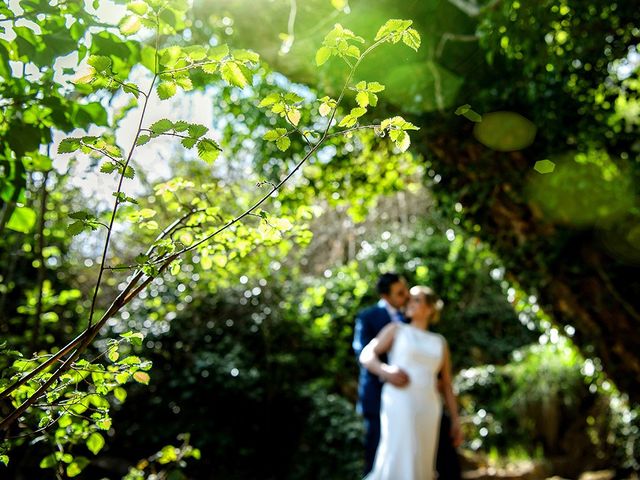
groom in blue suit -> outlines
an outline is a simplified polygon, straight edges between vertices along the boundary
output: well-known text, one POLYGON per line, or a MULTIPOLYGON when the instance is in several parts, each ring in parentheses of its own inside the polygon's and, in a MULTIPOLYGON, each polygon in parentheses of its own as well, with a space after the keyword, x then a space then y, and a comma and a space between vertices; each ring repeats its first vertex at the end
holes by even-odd
MULTIPOLYGON (((352 345, 357 359, 363 348, 391 321, 406 322, 402 312, 409 298, 409 293, 405 279, 395 273, 385 273, 380 276, 376 286, 380 299, 377 304, 358 313, 356 321, 353 344, 352 345)), ((365 475, 371 471, 380 437, 380 410, 382 383, 379 377, 360 366, 358 394, 358 412, 363 415, 365 422, 365 475)), ((398 386, 406 384, 409 380, 404 372, 399 371, 386 380, 398 386)))

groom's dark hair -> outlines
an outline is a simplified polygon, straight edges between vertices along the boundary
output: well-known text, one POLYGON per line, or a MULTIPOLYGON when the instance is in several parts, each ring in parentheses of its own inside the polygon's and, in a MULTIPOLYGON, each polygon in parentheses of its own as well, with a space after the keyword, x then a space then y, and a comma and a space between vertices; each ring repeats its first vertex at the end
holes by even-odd
POLYGON ((388 295, 391 291, 391 286, 395 283, 401 281, 401 276, 396 273, 389 272, 380 275, 376 285, 377 291, 379 295, 388 295))

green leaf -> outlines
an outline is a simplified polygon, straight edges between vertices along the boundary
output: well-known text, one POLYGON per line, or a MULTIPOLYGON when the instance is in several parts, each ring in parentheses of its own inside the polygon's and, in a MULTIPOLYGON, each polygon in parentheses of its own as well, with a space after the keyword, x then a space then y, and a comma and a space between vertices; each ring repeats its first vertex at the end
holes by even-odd
POLYGON ((353 45, 349 45, 345 52, 344 51, 345 55, 350 56, 355 58, 359 58, 361 54, 360 50, 357 46, 353 45))
POLYGON ((88 58, 88 64, 94 68, 96 72, 102 73, 109 72, 112 62, 110 58, 106 56, 92 55, 88 58))
POLYGON ((94 432, 89 437, 86 443, 88 449, 96 456, 100 450, 104 447, 105 443, 104 437, 100 433, 94 432))
POLYGON ((177 85, 173 82, 168 81, 164 81, 159 83, 157 87, 157 91, 158 95, 161 100, 165 100, 172 97, 177 91, 177 85))
POLYGON ((198 139, 196 138, 183 138, 181 141, 181 143, 185 148, 190 149, 198 142, 198 139))
POLYGON ((198 124, 190 124, 188 127, 188 133, 190 137, 193 137, 198 138, 206 134, 209 130, 206 126, 198 124))
POLYGON ((52 454, 47 456, 42 459, 39 465, 41 469, 48 468, 52 468, 57 466, 58 461, 55 455, 56 454, 52 454))
POLYGON ((135 177, 135 171, 133 167, 129 166, 127 166, 125 170, 123 175, 125 178, 132 179, 135 177))
POLYGON ((73 236, 80 234, 85 229, 85 225, 83 221, 77 221, 70 224, 67 229, 67 233, 71 234, 73 236))
POLYGON ((390 132, 390 138, 393 139, 392 134, 396 134, 395 137, 394 142, 397 148, 402 152, 406 151, 410 145, 410 137, 404 130, 400 130, 390 132))
POLYGON ((286 151, 290 146, 291 144, 291 140, 286 136, 282 136, 276 140, 276 145, 278 149, 282 151, 286 151))
POLYGON ((145 254, 141 253, 135 257, 135 261, 139 264, 145 263, 149 260, 149 256, 145 254))
POLYGON ((161 134, 166 132, 174 128, 174 123, 167 119, 161 119, 151 125, 150 128, 151 131, 156 134, 161 134))
POLYGON ((383 130, 390 128, 402 130, 419 130, 419 128, 411 123, 406 121, 403 117, 399 116, 389 118, 382 121, 380 127, 383 130))
POLYGON ((218 158, 220 151, 217 143, 210 139, 203 138, 199 141, 197 145, 198 154, 201 159, 209 163, 213 162, 218 158))
POLYGON ((461 115, 470 120, 477 123, 482 121, 482 116, 473 110, 472 110, 470 104, 466 104, 459 107, 455 110, 455 115, 461 115))
POLYGON ((153 73, 155 73, 155 63, 156 53, 155 48, 148 45, 144 45, 141 50, 140 55, 142 65, 149 69, 153 73))
POLYGON ((111 347, 108 352, 107 356, 110 361, 115 362, 119 359, 119 354, 117 348, 111 347))
POLYGON ((41 417, 38 423, 38 427, 41 428, 46 427, 52 420, 51 416, 47 415, 46 415, 42 417, 41 417))
POLYGON ((128 332, 121 334, 120 337, 124 338, 129 341, 132 345, 141 346, 142 344, 142 340, 144 339, 144 335, 140 332, 136 332, 128 331, 128 332))
POLYGON ((272 93, 267 96, 260 102, 259 107, 263 107, 270 106, 274 104, 279 101, 280 101, 280 95, 277 93, 272 93))
POLYGON ((57 452, 47 456, 41 460, 40 464, 40 468, 52 468, 57 467, 58 463, 65 463, 69 464, 74 460, 71 454, 61 452, 57 450, 57 452))
POLYGON ((159 453, 160 454, 158 460, 159 464, 167 464, 172 462, 176 462, 178 460, 177 449, 171 445, 167 445, 161 449, 159 453))
POLYGON ((92 67, 87 67, 87 68, 78 73, 78 75, 72 81, 74 84, 79 85, 88 84, 92 82, 96 77, 96 70, 92 67))
POLYGON ((69 427, 72 423, 72 418, 70 415, 66 414, 61 416, 58 422, 59 427, 64 428, 69 427))
POLYGON ((402 35, 402 41, 408 46, 416 51, 418 50, 421 44, 421 39, 419 34, 414 28, 408 28, 402 35))
POLYGON ((284 128, 276 128, 276 129, 268 131, 263 135, 263 139, 269 141, 275 141, 282 136, 285 135, 287 130, 284 128))
POLYGON ((117 164, 113 162, 106 162, 101 165, 100 172, 108 174, 112 173, 118 169, 118 164, 117 164))
MULTIPOLYGON (((389 35, 398 35, 411 26, 413 22, 410 20, 390 19, 379 29, 374 40, 377 41, 389 35)), ((400 39, 394 39, 396 43, 400 39)))
POLYGON ((142 26, 141 18, 136 15, 131 15, 124 17, 121 21, 119 25, 120 32, 124 35, 130 35, 134 34, 139 31, 142 26))
POLYGON ((76 151, 81 148, 81 143, 79 138, 64 138, 60 143, 58 147, 58 153, 61 154, 68 153, 72 153, 76 151))
POLYGON ((204 73, 207 73, 212 74, 217 72, 218 70, 218 63, 206 63, 200 67, 204 73))
POLYGON ((0 455, 0 463, 2 463, 6 466, 8 466, 9 462, 9 456, 7 455, 0 455))
POLYGON ((454 111, 455 115, 462 115, 468 111, 471 107, 471 105, 467 104, 460 106, 454 111))
POLYGON ((115 398, 123 404, 127 397, 127 393, 125 389, 121 387, 116 387, 113 391, 115 398))
POLYGON ((472 110, 469 110, 463 114, 464 117, 473 122, 478 123, 482 121, 482 116, 476 112, 472 110))
POLYGON ((90 463, 88 459, 84 457, 76 457, 73 462, 68 465, 66 470, 67 476, 72 477, 79 475, 86 466, 90 463))
POLYGON ((137 0, 127 4, 127 9, 132 12, 138 15, 143 15, 147 13, 148 7, 147 3, 141 0, 137 0))
POLYGON ((245 62, 255 62, 253 63, 259 62, 260 56, 255 52, 248 50, 234 50, 232 53, 233 58, 240 61, 245 62))
POLYGON ((188 91, 193 90, 193 83, 190 77, 186 76, 176 77, 175 82, 176 84, 185 91, 188 91))
POLYGON ((78 211, 76 212, 70 213, 68 216, 73 219, 78 220, 83 220, 88 218, 92 215, 85 211, 78 211))
POLYGON ((119 203, 130 203, 137 204, 138 202, 135 198, 128 196, 122 192, 113 192, 112 195, 117 198, 119 203))
POLYGON ((32 209, 28 207, 16 207, 6 225, 9 229, 23 233, 29 233, 32 229, 36 220, 36 212, 32 209))
POLYGON ((149 385, 148 384, 150 380, 150 375, 145 372, 138 371, 133 374, 133 379, 137 382, 142 384, 149 385))
POLYGON ((367 88, 368 92, 378 93, 385 90, 385 86, 377 82, 369 82, 367 88))
POLYGON ((248 82, 238 65, 234 62, 229 61, 225 63, 221 66, 221 76, 228 84, 242 88, 244 88, 248 83, 248 82))
POLYGON ((352 126, 357 122, 356 118, 349 114, 350 115, 346 115, 339 123, 338 126, 340 127, 344 127, 348 128, 352 126))
POLYGON ((170 273, 175 276, 176 275, 178 275, 181 269, 181 260, 179 259, 174 261, 173 261, 170 266, 170 273))
POLYGON ((369 103, 369 94, 365 91, 361 91, 356 94, 356 103, 361 107, 367 107, 369 103))
POLYGON ((106 418, 102 418, 96 421, 96 426, 102 430, 107 431, 111 428, 112 422, 111 418, 107 417, 106 418))
POLYGON ((284 99, 286 103, 290 104, 294 104, 302 101, 303 99, 301 96, 293 92, 289 92, 284 95, 284 99))
POLYGON ((136 141, 136 145, 139 146, 145 145, 145 144, 149 142, 151 137, 150 136, 145 134, 140 134, 142 135, 139 135, 136 141))
POLYGON ((217 72, 219 65, 218 63, 206 63, 208 64, 203 64, 201 67, 204 73, 213 74, 217 72))
POLYGON ((100 395, 96 394, 90 394, 85 397, 85 401, 87 401, 96 408, 101 409, 107 410, 110 406, 106 398, 100 395))
POLYGON ((211 60, 219 62, 229 55, 229 48, 227 44, 223 44, 210 48, 207 58, 211 60))
POLYGON ((287 120, 294 125, 297 126, 299 123, 301 116, 300 110, 296 109, 292 109, 287 112, 286 117, 287 115, 287 120))
POLYGON ((325 116, 329 115, 332 109, 330 105, 326 103, 322 103, 319 108, 319 112, 321 116, 325 117, 325 116))
POLYGON ((122 158, 122 152, 121 150, 118 146, 106 144, 103 148, 107 153, 113 157, 122 158))
POLYGON ((366 113, 366 109, 361 107, 356 107, 351 110, 350 115, 356 118, 358 118, 365 114, 366 113))
POLYGON ((191 61, 196 62, 203 60, 207 57, 207 52, 206 48, 200 45, 194 45, 188 47, 184 49, 188 56, 191 61))
POLYGON ((331 57, 332 51, 330 48, 326 47, 320 47, 316 53, 315 59, 317 67, 322 65, 331 57))
POLYGON ((189 124, 185 121, 184 121, 181 120, 174 123, 173 127, 176 132, 182 132, 187 130, 189 126, 189 124))

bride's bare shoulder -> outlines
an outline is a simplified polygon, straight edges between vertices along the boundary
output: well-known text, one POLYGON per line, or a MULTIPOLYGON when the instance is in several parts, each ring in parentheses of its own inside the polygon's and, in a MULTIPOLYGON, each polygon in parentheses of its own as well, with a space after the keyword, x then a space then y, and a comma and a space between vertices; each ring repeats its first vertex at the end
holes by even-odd
POLYGON ((385 326, 380 332, 379 335, 380 337, 387 336, 394 336, 400 325, 398 322, 391 322, 385 326))

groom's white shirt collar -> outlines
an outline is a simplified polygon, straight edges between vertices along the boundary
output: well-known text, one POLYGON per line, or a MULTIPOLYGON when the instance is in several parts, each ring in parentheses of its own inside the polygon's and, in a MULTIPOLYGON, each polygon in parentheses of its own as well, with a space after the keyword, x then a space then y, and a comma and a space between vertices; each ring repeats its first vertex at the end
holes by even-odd
POLYGON ((386 309, 392 321, 400 321, 398 317, 398 315, 399 311, 385 300, 384 299, 380 299, 378 303, 378 306, 386 309))

